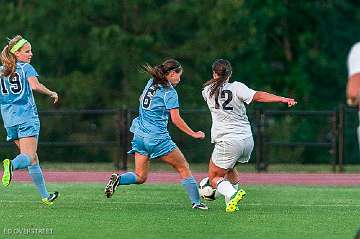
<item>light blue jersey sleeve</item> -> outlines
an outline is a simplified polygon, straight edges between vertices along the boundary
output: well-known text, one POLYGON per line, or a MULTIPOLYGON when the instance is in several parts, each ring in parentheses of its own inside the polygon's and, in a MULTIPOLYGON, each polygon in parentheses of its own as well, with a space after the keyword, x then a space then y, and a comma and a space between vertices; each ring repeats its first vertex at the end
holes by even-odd
POLYGON ((176 108, 179 108, 179 102, 178 95, 175 89, 173 87, 173 89, 165 93, 164 97, 165 107, 168 110, 176 108))
POLYGON ((23 69, 25 73, 25 78, 28 79, 28 78, 33 76, 38 78, 39 76, 39 75, 33 66, 29 64, 26 64, 23 69))

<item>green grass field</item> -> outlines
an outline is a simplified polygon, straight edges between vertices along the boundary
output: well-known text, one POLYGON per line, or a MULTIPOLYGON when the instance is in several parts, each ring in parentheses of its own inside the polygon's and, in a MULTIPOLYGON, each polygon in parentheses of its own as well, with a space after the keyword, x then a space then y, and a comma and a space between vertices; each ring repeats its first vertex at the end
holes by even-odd
MULTIPOLYGON (((215 201, 208 203, 210 209, 206 211, 192 210, 183 189, 180 185, 144 185, 122 186, 111 199, 103 197, 103 184, 49 184, 48 189, 61 191, 61 196, 53 207, 47 208, 40 203, 33 184, 14 183, 8 188, 1 187, 0 192, 1 211, 0 230, 0 239, 14 236, 16 231, 40 229, 47 230, 46 237, 59 238, 262 238, 328 238, 353 238, 360 225, 360 189, 356 187, 320 187, 298 186, 246 186, 247 196, 241 205, 241 210, 233 214, 225 213, 223 200, 219 198, 215 201)), ((17 237, 35 237, 30 231, 30 235, 25 235, 16 234, 17 237)))

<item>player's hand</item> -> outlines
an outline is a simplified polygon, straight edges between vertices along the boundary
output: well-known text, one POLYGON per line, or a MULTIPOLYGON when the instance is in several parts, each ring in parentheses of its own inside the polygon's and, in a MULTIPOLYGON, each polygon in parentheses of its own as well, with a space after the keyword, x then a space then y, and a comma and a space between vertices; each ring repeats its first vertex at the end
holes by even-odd
POLYGON ((297 104, 297 103, 294 99, 290 98, 287 98, 283 97, 282 102, 283 103, 285 103, 289 106, 287 107, 291 107, 297 104))
POLYGON ((205 137, 205 133, 201 131, 198 131, 194 133, 193 136, 194 138, 199 139, 204 139, 205 137))
POLYGON ((50 95, 50 96, 53 100, 53 102, 54 104, 58 102, 58 94, 56 92, 52 92, 50 95))

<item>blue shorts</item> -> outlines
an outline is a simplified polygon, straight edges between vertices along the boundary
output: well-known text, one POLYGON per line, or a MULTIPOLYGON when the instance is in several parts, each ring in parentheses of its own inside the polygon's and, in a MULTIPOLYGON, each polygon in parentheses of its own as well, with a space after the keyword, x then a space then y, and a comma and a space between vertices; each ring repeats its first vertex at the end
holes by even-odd
POLYGON ((31 122, 26 122, 21 124, 10 127, 7 127, 5 128, 7 133, 7 141, 13 141, 22 138, 34 136, 37 138, 38 138, 40 131, 40 122, 38 121, 29 121, 31 122))
POLYGON ((164 156, 171 152, 172 151, 177 147, 175 143, 169 138, 155 139, 150 137, 146 137, 140 136, 135 134, 131 143, 132 145, 132 149, 127 153, 130 154, 134 154, 135 152, 145 156, 149 156, 151 160, 152 159, 164 156))

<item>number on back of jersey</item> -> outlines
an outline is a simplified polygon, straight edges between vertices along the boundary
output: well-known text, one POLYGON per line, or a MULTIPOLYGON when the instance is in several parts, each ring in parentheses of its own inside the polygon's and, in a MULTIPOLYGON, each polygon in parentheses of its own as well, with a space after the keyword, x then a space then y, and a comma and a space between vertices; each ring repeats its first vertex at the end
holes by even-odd
POLYGON ((231 91, 229 90, 222 90, 222 91, 218 93, 220 94, 215 96, 215 107, 216 109, 220 109, 219 99, 219 95, 220 97, 221 99, 225 99, 221 106, 223 110, 233 110, 233 107, 228 105, 232 100, 233 99, 233 95, 231 91))
POLYGON ((16 71, 13 77, 2 77, 0 78, 0 82, 1 94, 4 95, 8 95, 9 93, 9 91, 6 84, 6 79, 8 82, 8 83, 10 90, 13 94, 17 94, 21 93, 22 89, 22 85, 21 83, 19 74, 16 71))
POLYGON ((150 86, 146 92, 143 97, 142 106, 145 110, 146 109, 150 108, 151 104, 151 101, 156 92, 156 89, 158 89, 154 86, 150 86))

